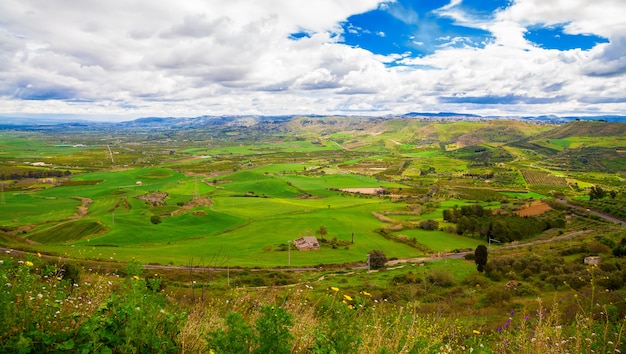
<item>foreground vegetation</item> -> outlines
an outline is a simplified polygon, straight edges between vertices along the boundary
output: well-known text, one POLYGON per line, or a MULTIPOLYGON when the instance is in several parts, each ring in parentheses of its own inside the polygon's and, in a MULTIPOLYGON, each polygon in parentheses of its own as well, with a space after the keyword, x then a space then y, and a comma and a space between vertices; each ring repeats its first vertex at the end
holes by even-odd
MULTIPOLYGON (((555 258, 523 257, 530 264, 522 270, 515 265, 506 273, 508 254, 492 255, 486 276, 477 273, 470 261, 452 260, 385 268, 374 273, 363 271, 341 271, 301 275, 289 274, 280 278, 293 286, 248 287, 242 285, 251 278, 246 274, 229 274, 229 282, 240 286, 226 286, 223 273, 191 275, 153 273, 137 262, 131 262, 125 268, 111 273, 70 263, 5 255, 0 264, 3 287, 0 291, 0 311, 4 319, 0 325, 0 346, 3 352, 138 352, 295 353, 432 353, 465 352, 492 353, 515 352, 583 353, 623 351, 626 347, 623 336, 626 308, 623 290, 614 290, 606 280, 617 275, 622 283, 626 273, 608 267, 582 266, 579 282, 543 282, 541 271, 525 272, 536 267, 552 274, 556 268, 577 264, 555 258)), ((277 278, 271 272, 255 275, 257 282, 271 284, 277 278)), ((624 266, 622 260, 605 264, 624 266)))

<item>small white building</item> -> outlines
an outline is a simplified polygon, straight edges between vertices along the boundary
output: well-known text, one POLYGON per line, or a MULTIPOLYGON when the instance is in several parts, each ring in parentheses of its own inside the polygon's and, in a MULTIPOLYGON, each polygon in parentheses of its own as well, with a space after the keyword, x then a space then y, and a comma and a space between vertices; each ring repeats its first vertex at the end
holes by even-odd
POLYGON ((294 240, 294 244, 296 248, 300 251, 317 250, 321 249, 320 248, 319 242, 315 236, 304 236, 294 240))
POLYGON ((600 264, 601 260, 602 259, 598 256, 589 256, 584 258, 584 264, 591 265, 596 265, 600 264))

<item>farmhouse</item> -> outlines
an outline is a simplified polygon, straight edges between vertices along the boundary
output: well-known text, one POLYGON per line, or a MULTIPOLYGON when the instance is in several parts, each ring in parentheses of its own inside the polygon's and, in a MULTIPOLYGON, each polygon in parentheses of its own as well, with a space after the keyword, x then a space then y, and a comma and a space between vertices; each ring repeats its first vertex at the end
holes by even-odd
POLYGON ((584 264, 591 265, 596 265, 600 264, 601 260, 602 259, 598 256, 589 256, 584 258, 584 264))
POLYGON ((320 249, 320 246, 315 236, 304 236, 294 240, 294 244, 295 246, 299 251, 318 250, 320 249))

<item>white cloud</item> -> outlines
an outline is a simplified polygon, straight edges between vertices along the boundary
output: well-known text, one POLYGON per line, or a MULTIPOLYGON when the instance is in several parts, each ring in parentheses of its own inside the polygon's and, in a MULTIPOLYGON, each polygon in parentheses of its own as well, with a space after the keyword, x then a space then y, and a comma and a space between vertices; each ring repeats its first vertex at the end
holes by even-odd
MULTIPOLYGON (((625 75, 626 22, 620 15, 626 13, 626 6, 622 0, 585 1, 581 0, 520 0, 488 20, 475 18, 459 9, 460 0, 454 0, 439 13, 461 23, 490 31, 496 39, 481 49, 445 48, 423 58, 408 58, 404 53, 382 56, 340 44, 340 23, 351 15, 386 6, 381 0, 322 0, 314 1, 294 0, 126 1, 115 3, 91 0, 69 1, 3 0, 0 4, 0 108, 6 112, 64 112, 110 114, 132 113, 138 115, 267 114, 365 112, 450 111, 472 110, 481 113, 547 110, 543 113, 600 110, 625 113, 625 75), (536 48, 524 38, 525 29, 532 24, 564 24, 567 33, 592 33, 609 38, 610 43, 599 45, 588 52, 573 50, 565 52, 536 48), (482 105, 475 103, 481 97, 506 98, 519 104, 482 105), (292 41, 289 34, 306 31, 310 36, 292 41), (395 61, 402 62, 407 66, 385 66, 395 61)), ((411 23, 419 21, 419 14, 408 11, 393 13, 396 17, 411 23)), ((385 31, 377 35, 386 38, 385 31)))

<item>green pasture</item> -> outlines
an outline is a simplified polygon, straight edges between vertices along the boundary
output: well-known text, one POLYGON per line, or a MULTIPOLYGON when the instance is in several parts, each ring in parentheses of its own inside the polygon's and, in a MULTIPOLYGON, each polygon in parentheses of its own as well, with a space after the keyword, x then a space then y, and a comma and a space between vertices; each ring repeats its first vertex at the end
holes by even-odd
POLYGON ((36 224, 50 222, 68 218, 74 214, 80 202, 74 199, 67 198, 43 197, 35 193, 26 193, 4 192, 5 203, 0 205, 0 225, 12 227, 25 224, 36 224))
POLYGON ((75 220, 62 223, 33 234, 29 236, 29 239, 41 243, 57 243, 78 240, 85 237, 89 237, 93 235, 107 231, 106 227, 101 223, 96 221, 82 220, 75 220))
POLYGON ((414 229, 412 230, 404 230, 397 233, 396 235, 406 235, 411 239, 415 238, 419 243, 423 244, 432 249, 439 252, 450 252, 454 250, 470 249, 474 249, 481 244, 485 244, 485 241, 440 231, 428 231, 420 229, 414 229))
MULTIPOLYGON (((438 203, 432 211, 421 215, 421 220, 443 220, 443 210, 450 209, 454 208, 455 206, 460 207, 467 205, 472 205, 477 203, 471 201, 465 200, 446 200, 438 203)), ((500 204, 499 202, 481 202, 477 204, 479 204, 487 209, 499 208, 500 204)))
POLYGON ((506 196, 511 198, 518 199, 534 199, 538 200, 547 198, 546 196, 535 192, 499 192, 506 196))
POLYGON ((436 173, 457 172, 464 172, 468 170, 468 163, 469 162, 453 158, 442 156, 436 156, 432 157, 428 157, 413 159, 410 167, 404 172, 403 176, 420 176, 420 170, 427 170, 431 167, 435 168, 436 173))

